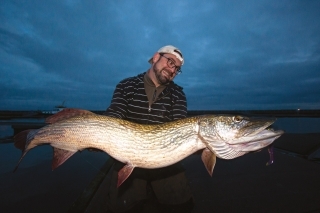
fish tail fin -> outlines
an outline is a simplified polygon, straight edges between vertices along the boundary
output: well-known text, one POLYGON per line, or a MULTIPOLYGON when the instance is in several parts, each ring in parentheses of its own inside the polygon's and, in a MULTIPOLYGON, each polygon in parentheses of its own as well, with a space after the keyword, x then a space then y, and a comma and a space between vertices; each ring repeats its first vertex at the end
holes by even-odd
POLYGON ((16 172, 16 171, 18 168, 20 164, 20 163, 25 155, 26 153, 27 152, 23 152, 22 155, 19 160, 16 166, 13 171, 13 173, 16 172))
POLYGON ((30 149, 34 147, 29 148, 28 146, 32 140, 34 136, 38 131, 37 129, 28 129, 30 130, 25 130, 21 132, 14 136, 14 146, 22 151, 22 154, 14 170, 12 171, 14 172, 16 171, 19 165, 23 158, 30 149))
POLYGON ((26 150, 25 149, 26 144, 27 140, 27 137, 31 130, 32 132, 32 129, 31 129, 27 130, 25 130, 21 132, 14 136, 14 146, 22 151, 26 150))

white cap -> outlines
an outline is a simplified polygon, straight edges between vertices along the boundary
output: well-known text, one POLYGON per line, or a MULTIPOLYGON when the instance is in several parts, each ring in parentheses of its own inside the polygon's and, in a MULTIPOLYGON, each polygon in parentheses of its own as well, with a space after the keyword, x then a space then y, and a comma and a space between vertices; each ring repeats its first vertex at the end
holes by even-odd
MULTIPOLYGON (((183 56, 180 50, 177 48, 171 45, 166 45, 168 46, 164 46, 160 48, 157 52, 160 53, 169 53, 175 55, 177 59, 179 59, 181 61, 181 65, 183 65, 184 61, 183 56)), ((151 57, 148 62, 151 63, 152 63, 152 58, 154 57, 151 57)))

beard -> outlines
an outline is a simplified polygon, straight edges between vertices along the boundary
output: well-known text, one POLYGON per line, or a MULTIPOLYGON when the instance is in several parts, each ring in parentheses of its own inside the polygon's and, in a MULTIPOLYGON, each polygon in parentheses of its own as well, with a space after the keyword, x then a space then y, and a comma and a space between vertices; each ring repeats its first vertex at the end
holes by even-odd
POLYGON ((161 69, 160 69, 156 66, 154 66, 153 69, 154 72, 157 80, 160 85, 164 85, 169 83, 171 80, 173 75, 170 71, 163 69, 165 68, 161 69), (167 74, 165 74, 166 72, 167 74), (168 76, 166 75, 168 74, 168 76))

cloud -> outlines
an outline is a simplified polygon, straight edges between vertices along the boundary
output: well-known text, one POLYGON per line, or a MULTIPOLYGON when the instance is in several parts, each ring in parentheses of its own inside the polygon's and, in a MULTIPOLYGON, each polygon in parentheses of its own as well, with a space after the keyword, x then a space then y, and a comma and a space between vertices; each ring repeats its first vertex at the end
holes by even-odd
POLYGON ((104 109, 109 105, 115 85, 122 79, 145 71, 150 67, 147 61, 162 45, 171 44, 180 48, 185 58, 185 64, 182 68, 183 72, 174 81, 182 86, 187 96, 189 109, 256 109, 319 108, 320 102, 319 97, 320 29, 318 9, 320 5, 319 1, 255 1, 251 0, 241 1, 177 1, 173 2, 168 0, 155 2, 145 1, 96 1, 92 2, 76 0, 60 1, 5 1, 0 7, 0 81, 2 90, 0 104, 2 109, 21 109, 50 108, 65 100, 67 106, 91 109, 104 109))

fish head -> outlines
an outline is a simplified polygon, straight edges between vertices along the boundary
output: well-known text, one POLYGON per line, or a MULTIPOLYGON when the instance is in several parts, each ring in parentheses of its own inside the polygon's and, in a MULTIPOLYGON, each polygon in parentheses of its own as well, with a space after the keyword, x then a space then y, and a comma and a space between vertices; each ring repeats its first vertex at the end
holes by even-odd
POLYGON ((199 133, 202 137, 208 148, 218 154, 216 150, 221 150, 227 152, 228 149, 231 152, 246 152, 259 150, 271 144, 272 142, 283 134, 282 130, 276 131, 273 130, 269 127, 275 122, 276 118, 263 118, 249 117, 238 115, 207 115, 199 118, 199 133))
POLYGON ((243 116, 237 115, 208 115, 202 116, 199 120, 199 125, 200 129, 204 134, 209 135, 213 135, 225 141, 233 141, 243 137, 248 137, 253 136, 265 129, 274 123, 275 119, 271 118, 251 118, 243 116))

